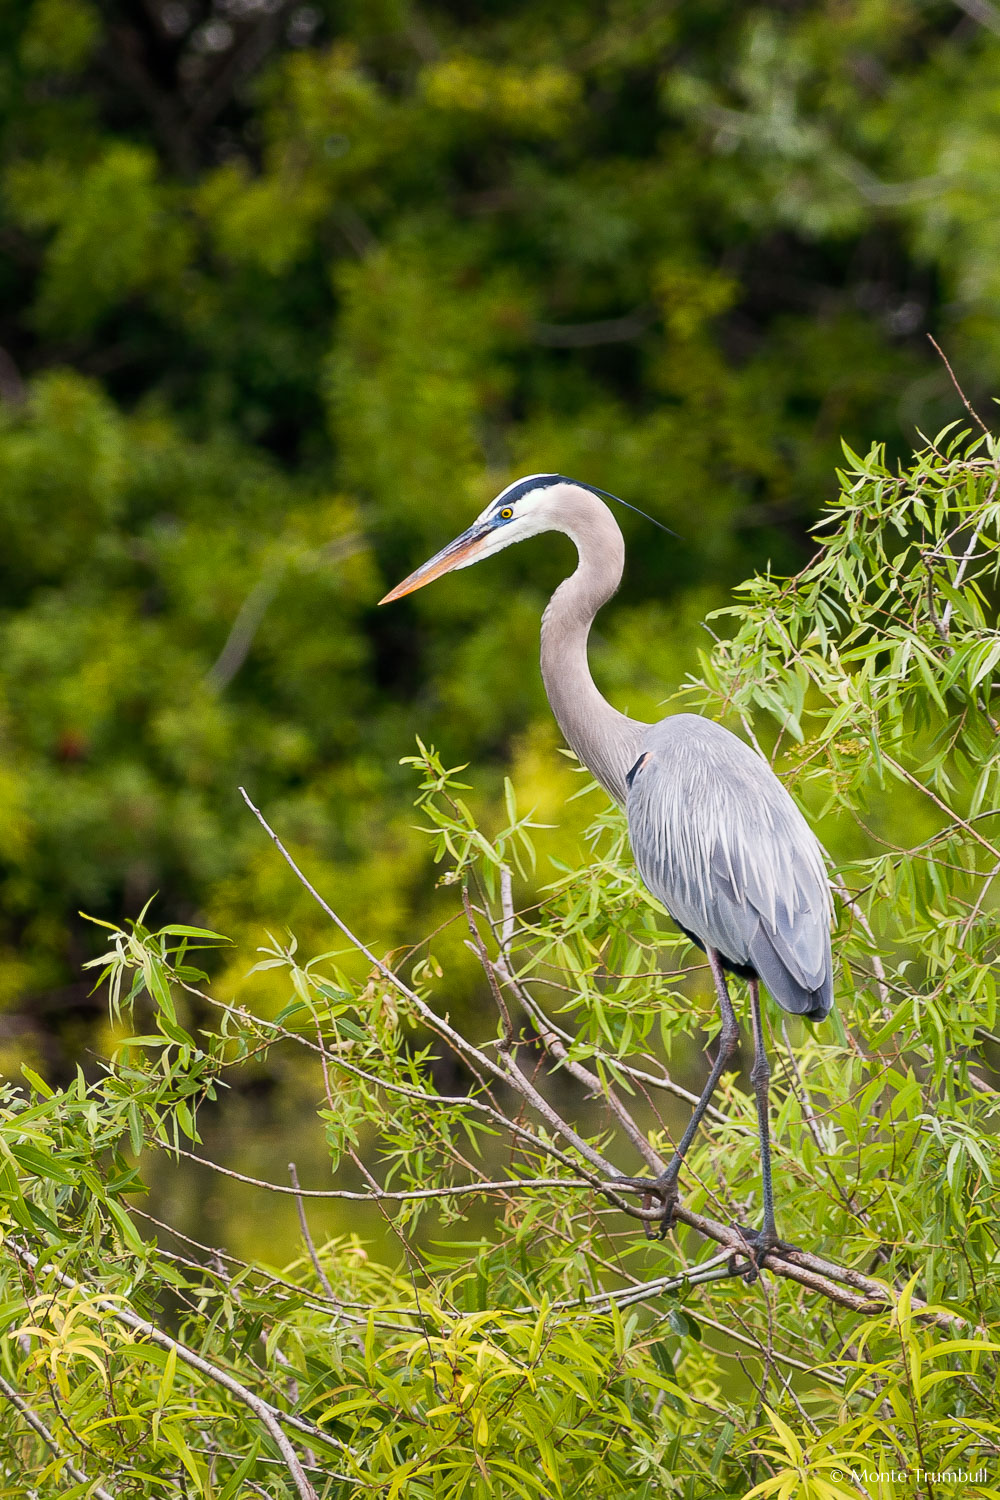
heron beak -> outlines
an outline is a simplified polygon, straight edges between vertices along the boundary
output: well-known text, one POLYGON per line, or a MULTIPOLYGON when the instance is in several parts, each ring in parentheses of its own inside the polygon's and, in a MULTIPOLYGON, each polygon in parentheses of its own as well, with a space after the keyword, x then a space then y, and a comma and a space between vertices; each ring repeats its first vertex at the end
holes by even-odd
POLYGON ((477 523, 447 545, 383 597, 378 603, 383 604, 395 601, 415 591, 455 568, 468 565, 475 561, 490 530, 488 526, 477 523))

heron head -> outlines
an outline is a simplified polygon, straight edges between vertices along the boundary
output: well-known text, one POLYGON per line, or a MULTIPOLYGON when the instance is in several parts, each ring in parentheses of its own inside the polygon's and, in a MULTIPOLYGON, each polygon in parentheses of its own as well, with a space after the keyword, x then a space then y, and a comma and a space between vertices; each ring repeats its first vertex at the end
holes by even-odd
POLYGON ((488 505, 468 528, 383 597, 380 604, 392 602, 420 588, 448 572, 469 566, 519 541, 551 529, 569 530, 565 516, 574 503, 581 504, 601 493, 558 474, 539 474, 520 479, 508 486, 488 505))

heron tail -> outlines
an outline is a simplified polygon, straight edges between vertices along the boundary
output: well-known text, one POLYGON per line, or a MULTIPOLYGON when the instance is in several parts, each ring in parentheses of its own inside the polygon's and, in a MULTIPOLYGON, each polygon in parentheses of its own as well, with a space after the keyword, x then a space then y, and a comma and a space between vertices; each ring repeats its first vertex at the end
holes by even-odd
POLYGON ((750 947, 750 959, 763 984, 782 1009, 814 1022, 823 1021, 833 1009, 833 988, 831 967, 828 960, 825 973, 817 985, 803 984, 776 951, 764 928, 758 925, 758 931, 750 947))

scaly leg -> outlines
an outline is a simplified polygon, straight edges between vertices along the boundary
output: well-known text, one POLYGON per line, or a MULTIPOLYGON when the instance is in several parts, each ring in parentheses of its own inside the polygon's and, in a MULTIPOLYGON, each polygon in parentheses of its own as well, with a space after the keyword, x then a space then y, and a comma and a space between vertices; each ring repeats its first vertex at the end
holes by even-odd
POLYGON ((756 1098, 762 1174, 763 1224, 760 1231, 740 1230, 753 1248, 752 1265, 748 1280, 755 1280, 764 1256, 770 1251, 787 1251, 795 1248, 778 1239, 776 1230, 773 1199, 768 1104, 771 1071, 766 1052, 763 1031, 758 979, 749 982, 754 1040, 754 1061, 750 1076, 756 1098))
MULTIPOLYGON (((663 1173, 656 1179, 622 1179, 623 1185, 648 1188, 642 1206, 651 1207, 654 1196, 663 1202, 663 1216, 659 1226, 659 1237, 666 1238, 672 1224, 674 1210, 678 1197, 677 1181, 683 1160, 711 1099, 722 1073, 738 1051, 740 1035, 738 1025, 729 995, 725 974, 718 953, 709 947, 706 952, 713 973, 722 1020, 717 1056, 704 1089, 673 1157, 663 1173)), ((646 1220, 646 1232, 648 1239, 653 1237, 650 1221, 646 1220)))

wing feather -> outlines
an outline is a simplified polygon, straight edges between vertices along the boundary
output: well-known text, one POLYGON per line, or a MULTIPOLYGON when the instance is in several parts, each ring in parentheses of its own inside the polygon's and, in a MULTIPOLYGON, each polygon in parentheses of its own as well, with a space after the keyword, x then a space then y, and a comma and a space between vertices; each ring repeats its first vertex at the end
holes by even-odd
POLYGON ((733 963, 753 968, 785 1009, 820 1017, 832 1006, 832 967, 829 930, 830 896, 822 849, 796 805, 766 762, 741 740, 713 722, 693 715, 675 715, 650 728, 631 776, 626 806, 633 852, 643 880, 678 924, 733 963))

